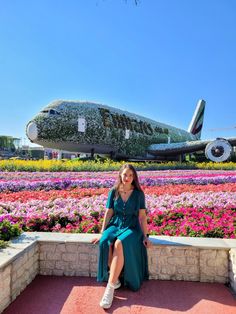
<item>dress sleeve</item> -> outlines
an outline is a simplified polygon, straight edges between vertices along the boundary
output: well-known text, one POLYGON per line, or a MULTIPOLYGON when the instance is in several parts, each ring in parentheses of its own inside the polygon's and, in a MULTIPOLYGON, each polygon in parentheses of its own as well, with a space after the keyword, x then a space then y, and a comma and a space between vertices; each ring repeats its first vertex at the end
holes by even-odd
POLYGON ((114 198, 115 190, 113 189, 109 191, 108 196, 107 202, 106 204, 106 208, 110 208, 114 209, 114 198))
POLYGON ((140 202, 139 205, 139 209, 146 209, 145 198, 145 196, 143 192, 140 192, 140 197, 139 198, 140 202))
POLYGON ((139 209, 146 209, 147 210, 145 202, 145 196, 142 190, 140 193, 140 200, 139 209))

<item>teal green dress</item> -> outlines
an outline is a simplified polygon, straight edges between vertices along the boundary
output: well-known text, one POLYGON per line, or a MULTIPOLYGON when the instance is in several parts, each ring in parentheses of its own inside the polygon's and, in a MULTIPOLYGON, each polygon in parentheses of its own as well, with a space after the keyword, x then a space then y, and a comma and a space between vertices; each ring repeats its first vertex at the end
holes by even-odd
POLYGON ((143 243, 143 233, 140 226, 139 219, 139 209, 146 209, 144 193, 136 189, 135 188, 125 203, 120 196, 115 200, 115 190, 113 189, 109 192, 106 207, 113 209, 114 214, 110 221, 99 242, 99 251, 98 274, 97 279, 99 282, 108 281, 109 274, 108 273, 108 264, 109 246, 118 239, 122 241, 124 258, 124 266, 120 278, 124 286, 129 288, 134 291, 138 290, 144 280, 148 279, 148 273, 147 250, 143 243))

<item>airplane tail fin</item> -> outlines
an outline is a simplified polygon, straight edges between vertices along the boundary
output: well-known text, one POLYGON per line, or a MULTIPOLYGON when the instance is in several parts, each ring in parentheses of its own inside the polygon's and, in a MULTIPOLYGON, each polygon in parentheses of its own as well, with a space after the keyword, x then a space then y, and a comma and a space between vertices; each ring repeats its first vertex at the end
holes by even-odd
POLYGON ((205 101, 203 100, 199 100, 193 116, 190 124, 188 128, 188 132, 189 132, 196 136, 196 139, 200 139, 201 137, 201 133, 203 125, 204 112, 205 108, 205 101))

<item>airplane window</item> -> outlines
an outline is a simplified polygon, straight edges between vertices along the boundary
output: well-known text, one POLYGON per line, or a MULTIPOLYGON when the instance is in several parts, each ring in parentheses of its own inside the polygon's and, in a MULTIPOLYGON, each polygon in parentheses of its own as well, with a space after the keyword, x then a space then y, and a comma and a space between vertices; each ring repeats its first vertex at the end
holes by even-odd
POLYGON ((50 109, 49 112, 49 114, 55 114, 60 115, 60 113, 53 109, 50 109))
POLYGON ((61 114, 57 111, 53 109, 49 109, 51 110, 42 110, 41 113, 48 113, 52 115, 56 115, 55 114, 59 115, 61 114))

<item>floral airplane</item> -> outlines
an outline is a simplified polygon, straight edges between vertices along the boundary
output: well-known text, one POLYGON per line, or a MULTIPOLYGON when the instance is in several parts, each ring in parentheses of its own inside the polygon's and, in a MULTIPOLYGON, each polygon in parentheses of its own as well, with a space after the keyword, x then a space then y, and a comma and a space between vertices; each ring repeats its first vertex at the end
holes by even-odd
POLYGON ((175 159, 179 158, 185 154, 205 149, 205 154, 210 160, 218 162, 227 160, 230 156, 232 149, 232 145, 236 145, 236 138, 209 140, 200 140, 203 123, 205 104, 205 100, 199 100, 191 122, 187 131, 131 113, 115 108, 96 103, 79 101, 71 101, 59 100, 51 103, 36 115, 26 126, 26 133, 31 142, 50 148, 67 151, 76 152, 104 154, 109 154, 111 158, 122 159, 153 160, 154 159, 175 159))

